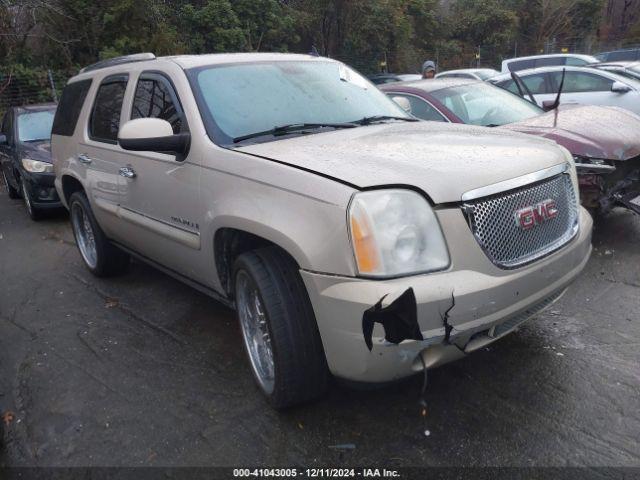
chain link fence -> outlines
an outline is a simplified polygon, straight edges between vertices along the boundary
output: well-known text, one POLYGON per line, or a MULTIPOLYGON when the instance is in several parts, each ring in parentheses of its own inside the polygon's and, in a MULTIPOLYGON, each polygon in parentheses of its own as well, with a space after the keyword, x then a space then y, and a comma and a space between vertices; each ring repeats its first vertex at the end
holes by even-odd
POLYGON ((0 71, 0 115, 2 115, 9 107, 51 102, 57 102, 61 92, 72 72, 56 71, 45 69, 17 69, 10 71, 0 71))

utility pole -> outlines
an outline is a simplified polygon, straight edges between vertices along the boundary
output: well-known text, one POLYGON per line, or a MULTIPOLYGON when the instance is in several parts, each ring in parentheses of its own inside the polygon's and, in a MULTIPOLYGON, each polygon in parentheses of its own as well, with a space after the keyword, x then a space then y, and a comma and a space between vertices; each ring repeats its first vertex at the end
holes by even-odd
POLYGON ((58 98, 54 80, 50 69, 48 69, 48 77, 52 93, 52 97, 54 101, 54 102, 58 103, 58 98))

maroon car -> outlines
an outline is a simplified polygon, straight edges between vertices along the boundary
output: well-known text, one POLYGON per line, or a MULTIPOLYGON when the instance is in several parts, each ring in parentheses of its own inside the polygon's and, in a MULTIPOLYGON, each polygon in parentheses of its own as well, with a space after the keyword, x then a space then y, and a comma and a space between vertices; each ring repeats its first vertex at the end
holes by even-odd
POLYGON ((385 85, 380 88, 413 115, 423 120, 452 122, 502 128, 552 139, 569 150, 574 157, 580 176, 581 200, 585 206, 606 213, 616 206, 624 206, 640 214, 640 117, 628 111, 616 108, 580 105, 563 105, 552 111, 548 112, 514 94, 481 81, 457 79, 436 79, 385 85))

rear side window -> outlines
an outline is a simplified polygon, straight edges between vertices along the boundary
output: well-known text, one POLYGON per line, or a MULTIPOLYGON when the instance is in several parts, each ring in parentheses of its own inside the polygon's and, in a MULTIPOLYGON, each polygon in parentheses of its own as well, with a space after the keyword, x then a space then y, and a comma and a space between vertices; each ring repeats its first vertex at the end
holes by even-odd
POLYGON ((109 77, 104 80, 98 89, 95 100, 89 126, 89 136, 94 140, 102 142, 116 144, 119 129, 123 100, 127 82, 127 76, 119 76, 115 77, 109 77))
POLYGON ((551 66, 556 66, 565 65, 565 57, 547 57, 545 58, 540 58, 535 61, 536 68, 540 67, 551 66))
POLYGON ((136 88, 131 116, 132 119, 143 118, 157 118, 165 120, 171 124, 174 134, 179 133, 182 129, 182 111, 173 88, 167 79, 159 75, 154 75, 149 76, 143 75, 138 82, 136 88))
POLYGON ((580 58, 573 57, 570 57, 566 58, 566 65, 571 66, 583 66, 588 64, 589 63, 585 60, 580 58))
MULTIPOLYGON (((610 91, 613 83, 611 79, 590 73, 578 72, 570 71, 572 72, 566 72, 566 74, 563 86, 563 92, 570 93, 590 92, 601 91, 610 91)), ((552 77, 556 92, 560 83, 562 75, 562 72, 553 72, 552 77)))
POLYGON ((526 60, 516 61, 508 63, 508 68, 510 72, 516 71, 516 72, 521 70, 530 69, 535 67, 535 61, 536 60, 532 59, 530 60, 526 60))
POLYGON ((64 89, 54 117, 52 130, 51 134, 66 136, 72 136, 75 130, 79 115, 93 80, 89 79, 68 84, 64 89))

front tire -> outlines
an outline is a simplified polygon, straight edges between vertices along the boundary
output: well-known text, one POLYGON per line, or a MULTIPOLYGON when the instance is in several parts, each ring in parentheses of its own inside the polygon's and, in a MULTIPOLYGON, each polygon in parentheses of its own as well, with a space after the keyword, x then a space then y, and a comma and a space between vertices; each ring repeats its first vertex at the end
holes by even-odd
POLYGON ((6 175, 6 174, 3 169, 2 173, 4 182, 4 183, 10 199, 16 199, 20 198, 20 194, 18 190, 11 186, 6 175))
POLYGON ((84 192, 77 192, 71 195, 69 202, 69 209, 73 232, 79 250, 85 264, 92 274, 98 277, 103 277, 116 275, 126 271, 130 262, 129 255, 111 244, 97 222, 84 192))
POLYGON ((329 372, 314 313, 305 287, 295 263, 286 253, 277 247, 267 247, 240 255, 235 262, 233 278, 237 313, 243 336, 245 348, 257 383, 273 407, 278 410, 315 399, 326 391, 329 380, 329 372))
POLYGON ((27 212, 29 216, 33 221, 38 221, 41 217, 41 212, 37 208, 33 206, 31 197, 27 187, 26 182, 23 177, 20 182, 22 196, 27 212))

